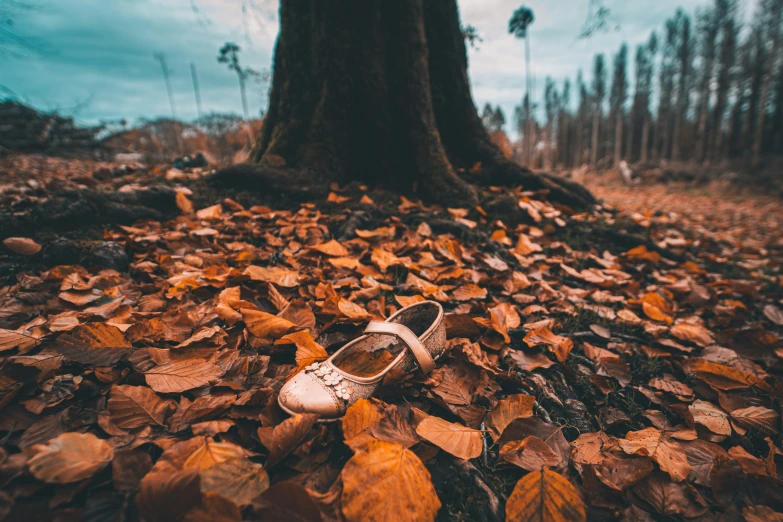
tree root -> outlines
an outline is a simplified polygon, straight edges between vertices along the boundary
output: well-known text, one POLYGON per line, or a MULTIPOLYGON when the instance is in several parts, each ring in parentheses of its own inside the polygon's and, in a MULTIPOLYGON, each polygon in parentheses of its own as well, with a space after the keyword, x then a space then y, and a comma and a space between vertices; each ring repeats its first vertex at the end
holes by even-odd
POLYGON ((241 163, 224 168, 207 177, 205 182, 214 187, 253 191, 269 195, 277 193, 282 193, 303 199, 324 197, 328 194, 329 188, 326 182, 306 171, 282 167, 277 167, 266 164, 241 163))
POLYGON ((142 219, 164 220, 177 214, 179 210, 176 204, 176 191, 166 186, 153 186, 144 189, 122 192, 105 192, 92 189, 70 190, 54 193, 40 203, 21 212, 14 208, 0 213, 0 238, 28 235, 41 229, 51 229, 57 231, 73 230, 94 225, 130 224, 142 219))
POLYGON ((535 173, 526 168, 507 160, 498 160, 495 164, 485 168, 481 181, 487 185, 496 185, 510 187, 522 186, 523 190, 531 190, 535 191, 544 190, 548 191, 548 200, 553 203, 564 205, 578 211, 589 210, 597 201, 590 191, 580 184, 551 174, 543 173, 535 173))

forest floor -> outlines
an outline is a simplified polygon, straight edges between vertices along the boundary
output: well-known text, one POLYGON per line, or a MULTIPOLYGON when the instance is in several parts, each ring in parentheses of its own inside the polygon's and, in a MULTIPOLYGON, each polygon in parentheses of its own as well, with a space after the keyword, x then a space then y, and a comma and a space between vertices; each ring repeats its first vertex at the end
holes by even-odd
POLYGON ((28 157, 0 159, 0 219, 25 224, 24 234, 0 234, 0 389, 0 520, 360 520, 741 520, 783 520, 781 411, 783 359, 783 209, 780 200, 725 184, 624 186, 614 175, 589 176, 586 182, 603 204, 590 213, 576 214, 549 204, 545 194, 516 192, 528 221, 513 228, 473 209, 441 209, 361 186, 335 187, 327 200, 300 204, 237 192, 216 194, 199 181, 202 173, 28 157), (424 298, 439 301, 447 311, 447 352, 430 375, 390 373, 376 398, 357 402, 339 423, 317 423, 313 415, 286 416, 276 403, 278 390, 289 377, 359 335, 367 323, 424 298), (98 217, 74 230, 56 220, 39 229, 20 219, 56 196, 89 189, 122 193, 160 183, 177 190, 176 207, 164 219, 110 224, 98 217))

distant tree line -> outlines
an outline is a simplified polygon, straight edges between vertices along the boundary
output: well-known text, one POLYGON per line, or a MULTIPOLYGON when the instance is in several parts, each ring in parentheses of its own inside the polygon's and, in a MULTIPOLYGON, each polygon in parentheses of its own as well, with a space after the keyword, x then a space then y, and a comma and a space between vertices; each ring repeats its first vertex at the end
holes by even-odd
MULTIPOLYGON (((661 35, 654 31, 644 44, 637 45, 633 57, 625 42, 611 58, 611 66, 603 54, 595 55, 590 85, 586 84, 582 70, 578 72, 575 85, 568 78, 559 86, 550 78, 546 78, 543 105, 545 121, 527 125, 527 100, 515 108, 514 122, 523 141, 522 151, 529 151, 531 143, 538 144, 537 162, 529 155, 522 162, 547 167, 558 165, 573 167, 588 163, 594 167, 616 164, 623 160, 630 162, 658 160, 717 162, 727 159, 739 159, 758 166, 763 156, 783 151, 783 53, 781 49, 781 24, 783 20, 783 0, 761 0, 749 23, 743 27, 738 0, 713 0, 713 4, 698 10, 693 18, 681 8, 666 22, 661 35), (634 82, 630 85, 628 72, 633 58, 634 82)), ((484 112, 484 121, 490 128, 505 118, 490 108, 484 112)))

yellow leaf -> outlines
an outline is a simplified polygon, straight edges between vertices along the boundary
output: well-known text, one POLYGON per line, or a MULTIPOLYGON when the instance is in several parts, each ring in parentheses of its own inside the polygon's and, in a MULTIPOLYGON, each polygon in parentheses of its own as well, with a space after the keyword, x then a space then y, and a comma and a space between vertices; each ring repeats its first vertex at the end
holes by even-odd
POLYGON ((412 452, 395 443, 369 439, 346 464, 341 473, 343 488, 341 501, 343 514, 348 522, 397 522, 403 519, 407 522, 433 522, 441 505, 431 481, 430 473, 418 457, 412 452))

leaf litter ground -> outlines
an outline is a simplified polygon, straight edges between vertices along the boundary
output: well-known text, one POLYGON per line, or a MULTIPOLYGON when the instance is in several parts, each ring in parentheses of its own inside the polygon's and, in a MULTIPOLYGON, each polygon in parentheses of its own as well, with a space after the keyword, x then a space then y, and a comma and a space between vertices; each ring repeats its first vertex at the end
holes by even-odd
MULTIPOLYGON (((552 207, 543 194, 517 193, 527 221, 512 228, 473 209, 439 209, 378 191, 336 187, 326 202, 256 204, 246 195, 206 193, 198 183, 181 190, 182 215, 169 221, 107 227, 99 238, 122 246, 130 262, 126 271, 91 262, 59 266, 42 254, 54 237, 46 232, 5 242, 3 262, 14 268, 0 290, 0 485, 0 519, 113 520, 623 520, 773 520, 783 516, 783 488, 777 471, 781 453, 781 271, 780 206, 764 196, 742 197, 721 188, 632 187, 596 180, 590 183, 607 204, 586 215, 552 207), (421 299, 435 299, 447 309, 448 352, 431 375, 389 373, 377 398, 356 402, 340 423, 318 423, 315 415, 286 416, 276 404, 277 391, 289 377, 359 335, 367 322, 421 299)), ((10 193, 17 207, 27 198, 45 198, 48 187, 83 183, 92 173, 89 167, 68 167, 35 190, 10 193)), ((130 170, 112 178, 113 188, 157 175, 130 170)), ((172 184, 199 173, 168 173, 172 184)))

